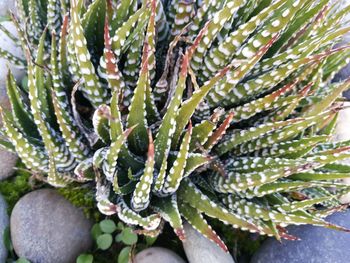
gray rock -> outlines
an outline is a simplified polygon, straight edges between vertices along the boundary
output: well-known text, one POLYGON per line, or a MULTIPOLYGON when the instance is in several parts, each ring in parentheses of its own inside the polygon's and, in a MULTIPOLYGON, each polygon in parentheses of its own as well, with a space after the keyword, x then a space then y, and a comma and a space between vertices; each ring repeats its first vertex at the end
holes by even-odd
MULTIPOLYGON (((350 63, 349 63, 337 73, 332 81, 334 82, 338 82, 343 81, 349 78, 350 76, 350 63)), ((348 91, 343 92, 343 95, 346 99, 350 100, 350 90, 346 90, 348 91)), ((350 36, 347 36, 345 40, 344 38, 345 43, 348 43, 350 40, 350 36)))
POLYGON ((0 16, 4 16, 7 15, 8 11, 11 10, 9 11, 15 12, 15 0, 0 0, 0 16))
POLYGON ((5 179, 13 175, 15 166, 18 158, 15 154, 0 149, 0 161, 1 159, 0 166, 0 181, 5 179))
POLYGON ((7 257, 7 250, 4 243, 4 239, 2 238, 4 234, 4 230, 9 226, 9 217, 7 213, 7 205, 5 201, 1 195, 0 196, 0 239, 0 262, 5 262, 7 257))
POLYGON ((44 189, 32 192, 26 195, 18 201, 14 208, 10 219, 11 237, 15 251, 19 257, 23 257, 34 263, 47 263, 51 262, 58 263, 73 263, 79 254, 88 250, 92 244, 92 238, 90 234, 92 223, 86 219, 82 211, 75 207, 62 196, 54 190, 44 189))
POLYGON ((133 263, 185 263, 185 261, 171 250, 160 247, 153 247, 144 250, 137 254, 134 259, 133 263))
MULTIPOLYGON (((283 241, 280 243, 273 238, 270 238, 264 242, 260 250, 256 253, 250 263, 265 263, 269 262, 278 263, 343 263, 350 262, 350 251, 349 247, 350 241, 350 234, 348 233, 327 229, 320 227, 306 225, 304 226, 296 226, 288 227, 289 233, 298 237, 302 240, 298 241, 283 241)), ((350 210, 334 214, 328 217, 327 221, 349 228, 350 228, 350 210)))
POLYGON ((197 231, 190 225, 188 223, 184 223, 184 228, 186 236, 186 240, 182 243, 187 257, 190 263, 234 263, 234 261, 230 254, 225 252, 215 244, 206 238, 197 231))

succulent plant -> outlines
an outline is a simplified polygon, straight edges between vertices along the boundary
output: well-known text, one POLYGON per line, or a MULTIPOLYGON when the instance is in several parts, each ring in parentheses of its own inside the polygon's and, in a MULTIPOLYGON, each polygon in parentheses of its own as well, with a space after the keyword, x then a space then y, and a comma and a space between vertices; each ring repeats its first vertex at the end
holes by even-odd
POLYGON ((344 208, 336 198, 350 190, 341 180, 349 177, 350 167, 338 162, 350 156, 350 141, 332 143, 330 139, 342 104, 341 92, 349 88, 350 81, 330 83, 336 72, 347 64, 350 53, 349 46, 335 46, 349 29, 342 19, 350 12, 350 7, 340 10, 329 1, 285 0, 219 0, 213 1, 161 0, 99 0, 89 1, 17 0, 19 19, 12 15, 26 59, 17 58, 1 49, 1 54, 11 62, 27 69, 28 86, 18 86, 10 71, 7 78, 7 89, 13 111, 2 110, 3 126, 1 145, 19 155, 26 167, 57 188, 76 182, 96 188, 97 205, 102 214, 111 216, 115 214, 124 222, 135 227, 140 234, 157 235, 166 221, 180 238, 184 239, 183 220, 188 221, 197 230, 225 250, 226 246, 207 222, 206 217, 215 218, 236 228, 278 238, 295 239, 283 228, 288 225, 310 224, 348 231, 324 220, 325 215, 344 208))

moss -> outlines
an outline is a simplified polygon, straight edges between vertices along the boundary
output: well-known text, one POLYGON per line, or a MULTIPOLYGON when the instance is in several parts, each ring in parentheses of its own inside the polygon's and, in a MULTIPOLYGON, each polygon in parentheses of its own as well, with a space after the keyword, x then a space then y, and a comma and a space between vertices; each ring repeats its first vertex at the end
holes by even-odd
MULTIPOLYGON (((17 202, 20 198, 35 188, 31 182, 31 173, 25 170, 25 166, 19 161, 16 166, 17 170, 13 176, 0 182, 0 192, 3 196, 8 205, 8 212, 10 213, 17 202)), ((82 209, 88 218, 99 220, 101 216, 96 206, 94 198, 94 194, 91 187, 87 187, 83 185, 71 185, 64 188, 56 189, 61 194, 74 205, 82 209)), ((36 189, 43 187, 47 187, 47 185, 40 184, 35 186, 36 189)))
POLYGON ((62 188, 57 189, 60 194, 62 195, 73 204, 73 205, 82 209, 87 217, 96 221, 100 220, 101 215, 98 211, 94 198, 94 194, 90 187, 86 187, 83 185, 69 185, 68 187, 62 188))
MULTIPOLYGON (((28 172, 20 169, 15 172, 14 176, 11 177, 5 180, 0 182, 0 192, 3 196, 8 205, 8 212, 10 213, 12 210, 14 206, 21 197, 32 190, 32 187, 29 181, 31 176, 32 175, 28 172)), ((24 166, 20 163, 18 163, 16 168, 21 168, 24 166)))

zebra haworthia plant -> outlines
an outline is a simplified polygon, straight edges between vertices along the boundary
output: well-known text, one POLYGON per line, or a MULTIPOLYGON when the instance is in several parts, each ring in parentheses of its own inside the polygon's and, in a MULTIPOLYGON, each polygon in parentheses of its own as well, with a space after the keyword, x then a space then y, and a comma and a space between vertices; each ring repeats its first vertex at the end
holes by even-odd
POLYGON ((184 219, 201 233, 227 251, 226 246, 206 221, 209 216, 237 228, 278 238, 295 239, 283 228, 288 225, 310 224, 347 231, 322 219, 329 214, 343 208, 336 198, 350 190, 350 186, 341 183, 341 179, 349 178, 350 166, 339 164, 340 159, 350 158, 350 141, 332 143, 330 139, 342 104, 341 93, 349 88, 350 81, 331 83, 332 76, 348 62, 350 51, 348 46, 333 47, 349 29, 343 19, 350 11, 350 7, 338 10, 338 4, 329 1, 285 0, 205 0, 201 1, 163 0, 96 0, 92 1, 17 0, 19 18, 11 16, 18 31, 18 45, 22 46, 26 59, 18 58, 1 49, 1 54, 11 62, 27 69, 28 86, 18 86, 10 71, 7 77, 7 89, 12 107, 11 111, 2 110, 3 126, 0 143, 4 148, 17 153, 28 168, 57 188, 76 182, 96 188, 97 205, 102 214, 114 215, 144 234, 157 235, 166 220, 182 240, 187 236, 182 227, 184 219))

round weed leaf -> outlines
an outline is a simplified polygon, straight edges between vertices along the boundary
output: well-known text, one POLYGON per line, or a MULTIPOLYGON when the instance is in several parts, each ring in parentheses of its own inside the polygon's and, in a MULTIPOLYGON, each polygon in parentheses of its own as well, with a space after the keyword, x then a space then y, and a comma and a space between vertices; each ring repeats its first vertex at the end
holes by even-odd
POLYGON ((124 229, 124 224, 122 222, 118 222, 117 227, 117 229, 121 231, 122 230, 124 229))
POLYGON ((131 247, 124 247, 121 251, 118 256, 118 263, 128 263, 129 261, 130 254, 131 250, 131 247))
POLYGON ((115 225, 114 221, 110 220, 104 220, 99 223, 101 229, 104 233, 108 233, 110 234, 114 232, 117 228, 116 223, 115 225))
POLYGON ((93 237, 95 241, 98 237, 99 236, 103 233, 101 229, 100 224, 96 223, 98 224, 94 224, 91 230, 92 237, 93 237))
POLYGON ((122 242, 123 238, 123 234, 121 233, 115 236, 115 241, 118 242, 122 242))
POLYGON ((24 258, 19 258, 16 262, 17 263, 29 263, 31 262, 26 259, 24 258))
POLYGON ((131 228, 125 228, 122 232, 122 242, 127 245, 132 245, 136 243, 137 243, 138 238, 137 234, 135 234, 131 228))
POLYGON ((76 261, 76 263, 92 263, 93 261, 93 256, 89 254, 83 254, 79 255, 79 256, 76 261))
POLYGON ((97 243, 98 248, 102 250, 107 250, 112 244, 113 239, 111 234, 103 234, 99 236, 96 241, 97 243))

